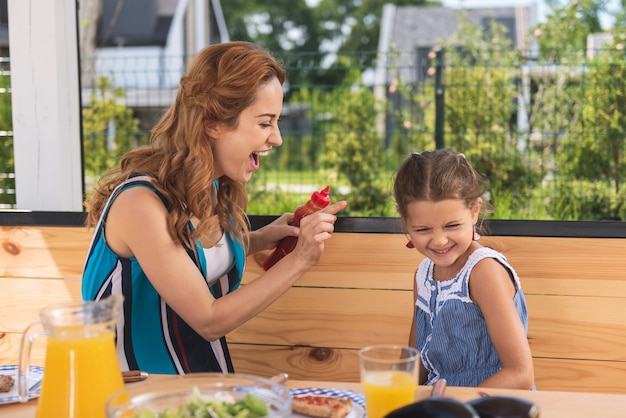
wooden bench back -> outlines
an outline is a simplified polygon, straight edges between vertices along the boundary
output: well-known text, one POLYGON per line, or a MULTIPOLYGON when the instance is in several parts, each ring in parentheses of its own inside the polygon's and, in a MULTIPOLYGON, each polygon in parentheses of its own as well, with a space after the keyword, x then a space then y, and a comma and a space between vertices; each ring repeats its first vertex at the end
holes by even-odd
MULTIPOLYGON (((358 381, 358 350, 365 345, 380 343, 406 344, 413 313, 412 287, 414 271, 422 258, 417 251, 405 248, 406 238, 400 233, 359 233, 339 232, 329 241, 323 259, 291 289, 268 309, 229 335, 230 348, 236 371, 266 376, 286 371, 293 379, 358 381)), ((626 257, 626 239, 610 238, 557 238, 494 236, 481 238, 481 243, 503 252, 519 273, 527 297, 529 312, 529 338, 533 355, 538 390, 553 390, 626 393, 626 257)), ((0 227, 0 364, 16 364, 21 333, 29 323, 38 320, 38 309, 49 304, 71 300, 80 300, 80 278, 91 233, 82 227, 17 227, 0 227)), ((244 285, 262 272, 257 260, 250 256, 244 278, 244 285)), ((35 364, 43 363, 44 350, 35 346, 32 358, 35 364)))

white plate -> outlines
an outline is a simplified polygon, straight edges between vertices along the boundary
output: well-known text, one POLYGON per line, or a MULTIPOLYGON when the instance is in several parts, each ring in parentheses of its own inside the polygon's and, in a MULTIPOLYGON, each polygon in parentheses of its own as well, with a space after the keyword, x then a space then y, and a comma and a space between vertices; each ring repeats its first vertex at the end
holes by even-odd
MULTIPOLYGON (((5 375, 10 375, 15 379, 15 383, 12 389, 8 392, 4 392, 0 393, 0 404, 15 403, 19 401, 17 379, 18 369, 19 369, 17 365, 0 365, 0 374, 5 375)), ((30 366, 28 379, 29 395, 29 399, 35 398, 39 396, 41 387, 41 383, 43 376, 43 367, 35 366, 30 366)))
MULTIPOLYGON (((325 396, 336 396, 353 399, 353 408, 346 418, 366 418, 364 395, 354 392, 329 388, 299 388, 297 389, 291 389, 290 391, 293 397, 306 395, 325 396)), ((291 417, 306 417, 303 415, 294 413, 291 417)))

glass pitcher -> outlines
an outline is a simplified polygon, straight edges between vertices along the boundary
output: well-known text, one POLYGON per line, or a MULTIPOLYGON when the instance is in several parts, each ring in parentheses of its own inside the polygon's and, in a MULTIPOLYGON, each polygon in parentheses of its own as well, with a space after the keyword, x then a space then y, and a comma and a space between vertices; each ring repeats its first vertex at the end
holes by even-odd
POLYGON ((27 381, 32 343, 38 336, 47 335, 47 341, 43 379, 36 417, 95 418, 106 416, 104 406, 108 396, 124 386, 115 346, 115 328, 116 318, 122 309, 123 295, 113 295, 105 299, 98 301, 77 302, 55 305, 44 308, 40 311, 41 321, 33 323, 27 327, 22 339, 20 357, 20 370, 17 380, 20 402, 26 402, 29 398, 27 381))

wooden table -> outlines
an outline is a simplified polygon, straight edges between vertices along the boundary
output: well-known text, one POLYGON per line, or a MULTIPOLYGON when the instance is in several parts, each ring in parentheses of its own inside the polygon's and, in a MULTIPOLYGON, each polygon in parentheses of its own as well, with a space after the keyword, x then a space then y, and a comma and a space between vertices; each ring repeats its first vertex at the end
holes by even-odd
MULTIPOLYGON (((626 417, 626 395, 590 393, 543 391, 528 391, 497 389, 482 390, 490 395, 507 395, 521 397, 532 401, 539 405, 541 412, 541 418, 587 418, 591 417, 612 418, 621 418, 626 417)), ((0 405, 0 418, 34 418, 38 400, 34 399, 25 404, 12 404, 0 405)), ((362 393, 361 385, 357 383, 306 381, 297 381, 293 380, 285 384, 290 388, 306 388, 310 387, 343 389, 362 393)), ((452 397, 465 402, 479 397, 478 388, 448 387, 445 392, 445 397, 452 397)), ((428 397, 432 388, 421 385, 418 389, 417 399, 423 399, 428 397)), ((150 379, 159 379, 163 376, 151 376, 150 379)))

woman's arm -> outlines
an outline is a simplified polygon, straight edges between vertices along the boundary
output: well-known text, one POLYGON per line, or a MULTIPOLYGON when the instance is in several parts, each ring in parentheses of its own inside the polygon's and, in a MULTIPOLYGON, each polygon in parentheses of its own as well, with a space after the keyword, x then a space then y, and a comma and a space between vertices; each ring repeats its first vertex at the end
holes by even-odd
POLYGON ((239 290, 216 300, 207 287, 204 278, 182 246, 174 243, 167 230, 167 211, 157 196, 148 189, 137 187, 122 192, 113 203, 107 218, 106 231, 107 242, 115 252, 124 257, 136 257, 150 281, 160 295, 193 329, 209 341, 215 340, 230 332, 266 308, 294 284, 298 278, 319 260, 324 249, 324 242, 331 237, 336 219, 335 213, 346 207, 346 201, 338 202, 321 211, 305 217, 301 222, 299 239, 295 250, 269 270, 239 290))
POLYGON ((532 357, 527 337, 513 301, 515 293, 515 288, 507 270, 495 259, 488 258, 479 262, 472 271, 470 281, 470 293, 472 298, 481 309, 486 321, 490 336, 502 364, 502 369, 483 382, 478 386, 485 387, 521 389, 531 389, 534 384, 534 371, 532 357))

